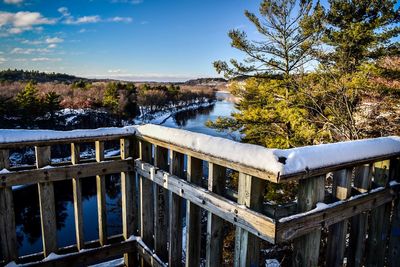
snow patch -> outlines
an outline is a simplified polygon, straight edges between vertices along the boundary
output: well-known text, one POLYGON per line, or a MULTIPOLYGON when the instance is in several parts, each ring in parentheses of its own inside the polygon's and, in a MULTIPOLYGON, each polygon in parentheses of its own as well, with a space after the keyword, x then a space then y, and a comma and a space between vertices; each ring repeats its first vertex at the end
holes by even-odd
POLYGON ((89 265, 89 267, 108 267, 123 266, 124 264, 124 260, 123 258, 119 258, 119 259, 112 260, 105 262, 93 265, 89 265))
POLYGON ((0 174, 6 174, 11 172, 5 168, 2 168, 4 169, 0 170, 0 174))
POLYGON ((276 259, 266 259, 265 263, 265 267, 280 267, 280 264, 278 260, 276 259))

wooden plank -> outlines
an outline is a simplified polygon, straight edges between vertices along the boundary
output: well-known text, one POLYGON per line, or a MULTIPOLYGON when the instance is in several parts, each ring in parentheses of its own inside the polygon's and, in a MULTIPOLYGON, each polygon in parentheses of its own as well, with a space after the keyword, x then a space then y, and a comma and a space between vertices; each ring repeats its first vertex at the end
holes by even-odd
MULTIPOLYGON (((54 187, 52 182, 43 182, 38 184, 39 199, 40 209, 40 213, 42 236, 43 248, 44 256, 47 257, 51 253, 57 251, 57 238, 56 217, 55 206, 54 191, 54 187)), ((51 151, 49 146, 44 147, 35 147, 36 163, 37 168, 42 168, 42 167, 50 165, 51 161, 51 151)))
MULTIPOLYGON (((158 169, 151 165, 143 162, 139 160, 135 160, 135 166, 137 173, 162 186, 172 192, 179 195, 187 200, 212 213, 237 226, 238 226, 271 243, 275 243, 275 222, 273 219, 239 204, 217 194, 198 186, 191 184, 181 178, 158 169)), ((217 236, 212 236, 211 240, 213 241, 219 237, 217 236)), ((215 187, 219 187, 218 183, 215 187)))
MULTIPOLYGON (((388 203, 384 205, 376 208, 371 211, 370 218, 368 236, 366 246, 366 255, 365 264, 368 266, 384 266, 385 252, 390 221, 391 203, 388 203)), ((387 161, 378 162, 374 164, 374 183, 380 186, 386 186, 389 181, 389 163, 388 159, 387 161)))
MULTIPOLYGON (((235 251, 234 266, 240 266, 244 267, 249 266, 260 266, 260 243, 258 238, 244 229, 238 227, 236 228, 235 243, 235 251)), ((244 205, 256 211, 262 211, 265 185, 265 181, 262 180, 243 173, 239 173, 238 196, 238 204, 244 205)))
MULTIPOLYGON (((153 233, 154 227, 154 216, 153 193, 153 186, 151 181, 140 176, 139 193, 140 191, 140 234, 144 243, 151 249, 155 248, 154 247, 153 233)), ((140 157, 143 161, 150 162, 152 161, 152 145, 146 142, 140 141, 140 157)), ((144 266, 145 262, 143 258, 141 260, 141 265, 144 266)))
MULTIPOLYGON (((327 247, 326 266, 331 267, 336 267, 343 266, 343 262, 346 245, 346 237, 348 225, 348 220, 344 220, 340 222, 332 225, 327 229, 329 229, 327 242, 327 247)), ((335 201, 344 200, 350 197, 351 193, 352 169, 343 169, 345 170, 338 171, 333 174, 333 190, 332 194, 335 201)))
MULTIPOLYGON (((99 238, 101 246, 107 244, 107 223, 106 200, 106 192, 105 179, 105 175, 96 175, 97 202, 98 220, 99 238)), ((100 162, 104 161, 104 142, 100 141, 96 141, 95 144, 96 162, 100 162)))
MULTIPOLYGON (((171 192, 170 191, 169 198, 169 237, 168 266, 180 266, 182 262, 182 200, 180 196, 171 192)), ((181 181, 184 176, 184 155, 175 151, 171 151, 170 156, 170 173, 176 175, 178 180, 179 178, 181 181)))
MULTIPOLYGON (((186 245, 186 263, 185 261, 186 267, 196 266, 200 266, 201 228, 201 208, 187 200, 186 207, 186 245)), ((203 165, 203 161, 199 159, 188 156, 187 159, 187 181, 191 183, 196 185, 201 186, 202 179, 203 165)))
MULTIPOLYGON (((74 212, 75 224, 75 230, 77 246, 78 250, 84 249, 84 240, 83 219, 82 196, 82 186, 80 178, 76 177, 72 177, 73 195, 74 212)), ((71 161, 73 165, 79 164, 80 158, 80 148, 79 144, 71 143, 71 161)))
MULTIPOLYGON (((299 237, 294 240, 294 249, 293 260, 292 262, 293 266, 318 266, 319 249, 320 245, 321 230, 317 229, 305 235, 299 237)), ((298 212, 305 212, 310 210, 316 207, 316 203, 324 201, 324 190, 325 176, 318 176, 308 179, 299 181, 298 192, 298 212)))
MULTIPOLYGON (((368 225, 368 214, 364 212, 352 217, 350 221, 351 225, 350 228, 348 264, 351 267, 355 267, 362 266, 365 244, 366 233, 368 225)), ((365 164, 355 168, 354 187, 358 192, 363 193, 367 192, 370 188, 371 184, 372 172, 372 164, 365 164)))
POLYGON ((36 183, 55 181, 70 180, 74 177, 77 178, 92 177, 99 173, 106 174, 118 173, 122 171, 131 171, 134 169, 132 165, 132 159, 128 159, 124 160, 112 160, 95 163, 81 163, 77 165, 71 165, 48 168, 43 168, 31 170, 15 171, 8 173, 0 174, 2 181, 0 188, 9 187, 17 185, 33 184, 36 183))
POLYGON ((57 139, 53 138, 49 138, 43 141, 43 140, 15 142, 0 142, 0 149, 6 149, 21 148, 29 146, 49 146, 62 144, 79 143, 87 143, 92 142, 96 140, 104 142, 105 141, 118 140, 122 138, 129 138, 135 136, 132 134, 114 134, 110 135, 94 135, 89 137, 69 138, 57 139))
MULTIPOLYGON (((391 227, 390 236, 389 246, 387 258, 387 263, 389 267, 394 267, 398 266, 399 262, 400 254, 400 197, 398 196, 393 202, 393 206, 392 223, 391 227)), ((400 159, 397 158, 390 161, 390 175, 391 181, 400 182, 400 159)))
MULTIPOLYGON (((164 262, 168 262, 168 231, 165 230, 168 229, 168 191, 161 186, 155 184, 154 187, 155 192, 154 195, 154 216, 155 220, 154 225, 154 242, 155 252, 164 262)), ((155 161, 154 165, 159 168, 163 170, 168 171, 168 149, 159 146, 155 146, 155 161)))
MULTIPOLYGON (((217 266, 222 266, 223 244, 224 237, 224 233, 223 229, 224 223, 223 219, 212 212, 208 211, 207 218, 207 231, 206 254, 206 267, 217 266)), ((208 189, 209 191, 221 196, 225 193, 226 177, 226 168, 222 166, 209 162, 208 165, 209 169, 208 176, 208 189)))
MULTIPOLYGON (((13 197, 12 188, 2 188, 0 191, 0 240, 1 254, 3 258, 6 263, 14 260, 18 258, 17 244, 15 222, 15 218, 13 197)), ((9 150, 0 150, 0 169, 9 169, 9 150)))
MULTIPOLYGON (((128 240, 131 236, 136 234, 137 222, 136 224, 137 215, 134 202, 136 198, 136 189, 135 176, 133 172, 121 172, 121 195, 122 217, 122 227, 124 239, 128 240)), ((133 144, 130 139, 120 139, 120 149, 121 159, 125 160, 132 156, 133 152, 131 147, 133 144)), ((125 266, 138 266, 137 255, 133 249, 130 253, 124 253, 124 260, 125 266)))

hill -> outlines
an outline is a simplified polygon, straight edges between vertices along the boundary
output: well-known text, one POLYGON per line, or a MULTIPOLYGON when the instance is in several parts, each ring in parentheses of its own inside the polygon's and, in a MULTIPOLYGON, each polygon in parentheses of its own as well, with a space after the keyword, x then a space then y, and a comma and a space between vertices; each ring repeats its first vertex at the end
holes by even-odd
POLYGON ((57 82, 66 83, 70 84, 76 81, 83 80, 88 81, 88 79, 66 74, 56 73, 55 72, 51 73, 42 72, 31 70, 33 71, 17 70, 18 69, 13 70, 9 69, 7 70, 0 71, 0 80, 1 82, 5 81, 9 82, 24 81, 32 81, 40 83, 45 82, 57 82))

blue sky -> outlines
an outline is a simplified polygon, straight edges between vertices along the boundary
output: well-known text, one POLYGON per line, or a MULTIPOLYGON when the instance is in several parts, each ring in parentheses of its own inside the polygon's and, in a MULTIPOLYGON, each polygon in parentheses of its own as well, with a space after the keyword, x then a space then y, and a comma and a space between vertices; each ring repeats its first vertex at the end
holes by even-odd
POLYGON ((226 60, 233 57, 240 58, 242 54, 230 47, 227 32, 234 27, 246 30, 251 35, 256 35, 255 30, 243 15, 245 9, 257 12, 259 1, 237 0, 102 0, 0 0, 0 69, 14 68, 61 72, 87 77, 112 78, 135 80, 159 80, 178 81, 198 77, 218 77, 212 66, 212 62, 219 59, 226 60))

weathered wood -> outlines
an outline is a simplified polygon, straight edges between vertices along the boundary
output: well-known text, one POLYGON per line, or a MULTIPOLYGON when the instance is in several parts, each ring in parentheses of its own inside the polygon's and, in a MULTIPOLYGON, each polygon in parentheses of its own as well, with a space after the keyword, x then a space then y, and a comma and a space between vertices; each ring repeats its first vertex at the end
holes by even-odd
MULTIPOLYGON (((168 190, 156 184, 154 186, 155 193, 154 194, 154 216, 155 220, 154 225, 154 242, 155 252, 164 262, 168 262, 168 250, 167 246, 168 242, 168 231, 165 230, 168 229, 168 190)), ((155 146, 155 161, 154 165, 158 168, 163 170, 168 171, 168 149, 159 146, 155 146)))
MULTIPOLYGON (((12 188, 2 188, 0 191, 0 240, 1 254, 5 262, 13 261, 18 257, 15 221, 14 206, 12 188)), ((9 168, 9 150, 0 150, 0 170, 9 168)))
MULTIPOLYGON (((100 175, 96 175, 96 179, 97 201, 98 221, 99 237, 100 243, 103 247, 103 245, 107 244, 107 236, 108 238, 107 229, 107 225, 106 192, 105 179, 105 175, 100 175)), ((104 142, 100 141, 96 141, 95 144, 96 162, 100 162, 104 161, 104 142)))
MULTIPOLYGON (((398 266, 400 257, 400 195, 393 201, 393 208, 392 221, 389 244, 387 262, 389 267, 394 267, 398 266)), ((397 158, 390 161, 390 175, 391 181, 400 183, 400 159, 397 158)))
MULTIPOLYGON (((133 172, 121 172, 121 195, 122 217, 122 225, 123 235, 125 240, 129 239, 131 236, 136 234, 136 229, 137 225, 136 220, 138 214, 135 208, 136 190, 135 176, 133 172)), ((121 159, 125 160, 132 156, 132 149, 131 145, 133 145, 130 139, 120 139, 120 151, 121 159)), ((137 255, 133 250, 131 253, 124 253, 124 260, 125 266, 138 266, 137 255)))
MULTIPOLYGON (((153 186, 152 182, 147 179, 140 176, 139 184, 140 200, 140 234, 144 243, 151 249, 155 248, 153 244, 154 219, 153 191, 153 186)), ((143 161, 148 162, 152 162, 152 146, 149 142, 140 141, 140 157, 143 161)), ((142 266, 146 265, 144 260, 142 257, 141 262, 142 266)))
MULTIPOLYGON (((327 242, 327 247, 326 266, 332 267, 336 267, 343 266, 343 261, 346 245, 346 237, 348 225, 348 220, 344 220, 340 222, 332 225, 327 229, 329 229, 327 242)), ((344 200, 350 197, 351 193, 352 169, 343 169, 345 170, 338 171, 333 174, 333 193, 332 193, 334 201, 344 200)))
MULTIPOLYGON (((255 266, 259 266, 260 256, 260 243, 258 238, 244 229, 238 227, 236 228, 235 245, 235 251, 234 266, 240 267, 255 266)), ((265 181, 262 180, 243 173, 239 173, 238 198, 238 204, 244 205, 256 211, 262 211, 265 186, 265 181)))
MULTIPOLYGON (((365 241, 368 221, 368 214, 365 212, 361 213, 361 214, 353 216, 350 221, 351 225, 350 228, 348 264, 351 267, 355 267, 362 266, 365 245, 365 241)), ((354 187, 358 192, 363 193, 367 192, 370 188, 371 184, 372 172, 372 164, 365 164, 355 168, 354 187)))
MULTIPOLYGON (((200 258, 201 236, 201 208, 187 200, 186 207, 186 245, 186 263, 186 267, 196 266, 200 266, 200 258)), ((199 159, 188 156, 187 159, 187 181, 193 184, 200 186, 202 181, 203 161, 199 159)))
MULTIPOLYGON (((366 256, 365 262, 366 266, 384 266, 385 254, 390 219, 391 203, 388 203, 384 205, 376 208, 371 211, 370 218, 368 236, 366 246, 365 256, 366 256)), ((385 186, 389 181, 389 160, 385 161, 374 163, 374 183, 379 186, 385 186)))
MULTIPOLYGON (((318 258, 319 254, 320 242, 321 230, 317 229, 305 235, 299 237, 294 240, 294 245, 293 266, 308 266, 310 267, 318 265, 318 258)), ((315 208, 317 203, 324 201, 324 190, 325 176, 319 176, 299 181, 298 192, 298 212, 305 212, 315 208)))
POLYGON ((77 143, 87 143, 92 142, 96 140, 104 142, 105 141, 118 140, 122 138, 126 138, 133 137, 133 134, 113 134, 111 135, 101 135, 95 136, 95 135, 88 137, 70 138, 58 139, 54 138, 50 138, 46 140, 27 141, 15 142, 5 142, 7 143, 1 142, 0 145, 0 149, 6 149, 21 148, 31 146, 48 146, 64 144, 77 143))
MULTIPOLYGON (((217 266, 222 266, 223 243, 224 235, 223 230, 223 226, 224 222, 221 215, 211 211, 208 209, 207 220, 207 231, 206 254, 206 267, 217 266), (220 217, 216 215, 220 215, 220 217)), ((221 196, 224 194, 226 182, 226 168, 213 163, 209 162, 208 167, 209 167, 208 178, 208 191, 215 193, 217 195, 221 196)), ((206 204, 207 202, 203 203, 206 204)))
MULTIPOLYGON (((77 246, 78 250, 84 249, 84 240, 83 219, 82 196, 82 187, 80 178, 76 177, 72 177, 73 195, 74 212, 75 224, 75 229, 77 246)), ((79 144, 71 143, 71 161, 73 165, 79 164, 80 158, 80 148, 79 144)))
POLYGON ((0 175, 2 179, 2 183, 0 187, 1 188, 17 185, 31 184, 39 182, 50 182, 66 180, 70 180, 74 177, 77 178, 92 177, 100 173, 104 175, 108 174, 117 173, 123 171, 131 171, 134 169, 132 165, 132 160, 127 159, 125 160, 113 160, 96 163, 81 163, 77 165, 58 166, 58 167, 34 169, 33 170, 13 171, 9 173, 5 173, 0 175))
MULTIPOLYGON (((43 248, 44 256, 47 257, 51 253, 57 251, 57 238, 56 217, 55 206, 54 191, 54 187, 52 182, 44 182, 42 183, 38 183, 39 200, 42 236, 43 248)), ((51 161, 51 154, 49 145, 44 147, 35 147, 36 163, 37 168, 42 168, 42 167, 50 165, 51 161)))
MULTIPOLYGON (((182 262, 182 201, 181 197, 170 190, 169 199, 169 241, 168 262, 169 266, 180 266, 182 262)), ((184 155, 175 151, 171 151, 170 156, 170 173, 171 173, 177 176, 177 179, 183 180, 184 174, 184 155)))

